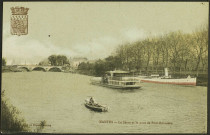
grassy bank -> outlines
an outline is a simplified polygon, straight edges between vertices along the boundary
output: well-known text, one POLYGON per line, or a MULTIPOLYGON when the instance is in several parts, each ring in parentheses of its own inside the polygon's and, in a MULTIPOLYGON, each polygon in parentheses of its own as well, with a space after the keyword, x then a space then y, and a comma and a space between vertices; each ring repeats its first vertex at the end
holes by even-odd
POLYGON ((20 113, 17 109, 17 108, 9 104, 7 99, 5 97, 5 93, 3 90, 1 93, 1 132, 5 133, 20 132, 25 132, 29 131, 29 127, 26 123, 24 119, 20 117, 20 113))

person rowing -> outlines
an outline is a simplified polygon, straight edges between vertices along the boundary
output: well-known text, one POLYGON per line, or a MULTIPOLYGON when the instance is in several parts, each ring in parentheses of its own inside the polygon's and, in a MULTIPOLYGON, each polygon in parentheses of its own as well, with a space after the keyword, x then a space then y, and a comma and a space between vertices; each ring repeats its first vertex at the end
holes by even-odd
POLYGON ((92 96, 89 101, 90 104, 94 105, 94 101, 95 102, 92 96))

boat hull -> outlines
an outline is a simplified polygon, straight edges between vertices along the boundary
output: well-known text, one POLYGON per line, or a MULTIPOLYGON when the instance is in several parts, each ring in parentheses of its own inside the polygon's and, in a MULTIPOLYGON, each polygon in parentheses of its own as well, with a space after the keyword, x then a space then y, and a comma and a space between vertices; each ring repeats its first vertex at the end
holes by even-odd
POLYGON ((107 108, 103 107, 96 107, 91 105, 87 103, 85 103, 85 106, 89 109, 90 109, 94 111, 101 112, 106 112, 107 110, 107 108))
POLYGON ((126 86, 116 85, 106 84, 99 82, 93 82, 90 84, 97 85, 110 88, 119 89, 138 89, 142 87, 139 85, 126 85, 128 86, 124 85, 126 86))
POLYGON ((164 84, 168 84, 183 85, 196 86, 196 78, 191 78, 187 79, 189 78, 177 79, 166 79, 158 78, 154 78, 152 79, 140 79, 141 82, 152 83, 164 84))

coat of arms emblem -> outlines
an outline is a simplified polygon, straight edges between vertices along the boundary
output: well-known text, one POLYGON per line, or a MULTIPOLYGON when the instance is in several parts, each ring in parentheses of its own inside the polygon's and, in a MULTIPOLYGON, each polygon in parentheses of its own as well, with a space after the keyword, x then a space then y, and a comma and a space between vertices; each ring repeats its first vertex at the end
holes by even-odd
POLYGON ((21 7, 12 7, 11 9, 12 13, 11 18, 11 34, 14 35, 19 35, 17 36, 23 35, 27 35, 28 33, 28 14, 27 16, 29 8, 21 7))

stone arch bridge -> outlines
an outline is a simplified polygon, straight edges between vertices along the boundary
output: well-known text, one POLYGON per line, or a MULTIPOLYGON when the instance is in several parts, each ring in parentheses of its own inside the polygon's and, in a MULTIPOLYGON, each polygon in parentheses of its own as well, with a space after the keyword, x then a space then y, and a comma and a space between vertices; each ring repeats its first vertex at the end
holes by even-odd
POLYGON ((52 71, 63 72, 62 66, 48 66, 34 65, 17 65, 17 69, 20 69, 21 71, 21 69, 29 71, 43 71, 47 72, 48 71, 52 71))

